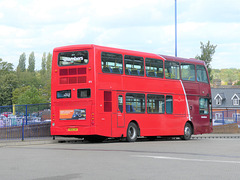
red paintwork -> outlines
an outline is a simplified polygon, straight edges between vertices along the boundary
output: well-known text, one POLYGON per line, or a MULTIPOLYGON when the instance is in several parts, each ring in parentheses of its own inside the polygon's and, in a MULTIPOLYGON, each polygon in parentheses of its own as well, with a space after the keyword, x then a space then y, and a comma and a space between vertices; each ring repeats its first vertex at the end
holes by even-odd
MULTIPOLYGON (((52 120, 51 131, 51 135, 66 135, 71 136, 98 135, 110 137, 126 137, 126 133, 129 122, 133 120, 137 122, 140 129, 141 136, 179 136, 184 134, 184 126, 187 121, 191 121, 194 128, 194 134, 211 133, 212 127, 210 124, 209 115, 204 115, 208 117, 202 118, 199 114, 199 97, 211 97, 210 84, 195 82, 154 78, 133 76, 125 75, 102 73, 101 66, 101 51, 105 52, 118 53, 123 55, 129 55, 140 56, 146 58, 153 58, 182 62, 186 62, 195 64, 204 65, 203 61, 192 59, 187 59, 141 52, 112 48, 94 45, 75 45, 55 48, 53 52, 52 71, 52 120), (119 94, 123 95, 123 107, 125 107, 125 94, 128 92, 143 93, 148 94, 173 95, 173 114, 134 114, 124 113, 120 114, 117 110, 117 99, 119 94), (88 50, 89 54, 89 63, 86 65, 58 67, 57 60, 59 52, 72 51, 78 51, 81 50, 88 50), (63 85, 59 84, 59 73, 60 69, 79 68, 86 67, 86 75, 79 76, 86 76, 86 83, 63 85), (86 109, 86 120, 59 120, 59 111, 63 109, 86 109), (104 91, 112 91, 112 112, 104 112, 104 91), (91 88, 91 98, 77 99, 77 89, 84 89, 91 88), (72 95, 70 99, 56 99, 56 91, 67 90, 72 90, 72 95), (68 131, 68 128, 78 128, 78 131, 68 131), (189 117, 187 106, 189 107, 190 115, 189 117), (186 91, 188 103, 186 100, 185 92, 186 91)), ((75 75, 69 75, 65 77, 72 77, 75 75)))

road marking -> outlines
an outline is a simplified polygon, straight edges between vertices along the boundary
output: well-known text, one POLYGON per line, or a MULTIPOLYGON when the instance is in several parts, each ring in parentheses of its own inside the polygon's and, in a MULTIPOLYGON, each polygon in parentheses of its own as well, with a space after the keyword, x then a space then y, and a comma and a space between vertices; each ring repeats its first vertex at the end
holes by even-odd
POLYGON ((236 164, 240 164, 240 161, 229 161, 215 160, 199 159, 195 159, 179 158, 175 157, 159 156, 153 156, 137 155, 133 155, 133 157, 147 158, 160 159, 172 160, 187 161, 203 162, 221 163, 227 163, 236 164))

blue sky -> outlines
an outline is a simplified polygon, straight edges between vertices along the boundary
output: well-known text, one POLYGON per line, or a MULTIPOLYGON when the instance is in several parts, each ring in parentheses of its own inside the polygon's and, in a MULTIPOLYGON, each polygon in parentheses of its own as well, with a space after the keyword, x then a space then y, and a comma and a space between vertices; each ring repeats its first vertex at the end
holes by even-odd
MULTIPOLYGON (((36 59, 36 68, 41 69, 41 60, 43 52, 52 52, 53 48, 61 46, 76 44, 94 44, 154 53, 174 56, 175 52, 174 0, 123 0, 119 1, 107 0, 32 0, 0 0, 0 57, 5 61, 13 63, 15 67, 18 65, 20 55, 25 52, 28 58, 29 54, 34 51, 36 59)), ((240 0, 177 0, 178 10, 178 57, 193 58, 200 53, 200 41, 206 44, 209 39, 212 45, 217 45, 216 52, 213 57, 212 68, 240 68, 240 0)))

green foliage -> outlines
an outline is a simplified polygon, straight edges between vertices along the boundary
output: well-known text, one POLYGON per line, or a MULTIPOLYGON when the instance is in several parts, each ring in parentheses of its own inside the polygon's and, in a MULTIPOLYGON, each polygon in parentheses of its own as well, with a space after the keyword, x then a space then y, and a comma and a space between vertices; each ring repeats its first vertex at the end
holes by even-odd
POLYGON ((26 54, 24 53, 20 55, 18 67, 17 66, 18 71, 23 72, 27 71, 26 70, 26 54))
POLYGON ((15 71, 12 63, 4 62, 0 57, 0 77, 1 75, 0 82, 0 106, 6 105, 19 104, 31 104, 46 103, 50 102, 51 96, 51 71, 52 53, 47 53, 49 54, 44 53, 42 59, 42 69, 38 71, 35 71, 35 60, 34 51, 29 55, 29 59, 28 68, 26 72, 26 54, 24 53, 20 54, 19 63, 15 71))
POLYGON ((28 68, 28 72, 34 72, 35 70, 35 59, 34 52, 32 52, 29 56, 29 63, 28 68))
POLYGON ((46 54, 44 51, 42 59, 41 68, 42 68, 41 71, 40 71, 42 76, 44 76, 46 73, 46 65, 47 57, 46 59, 46 54))
POLYGON ((233 85, 240 85, 240 80, 238 81, 233 85))
POLYGON ((13 91, 12 96, 12 103, 14 104, 18 104, 18 101, 19 95, 20 97, 23 92, 24 94, 26 90, 30 89, 31 86, 24 86, 22 87, 17 88, 13 91))
POLYGON ((4 62, 0 57, 0 75, 3 75, 12 71, 13 71, 13 64, 11 63, 4 62))
POLYGON ((38 90, 36 87, 32 86, 28 86, 26 90, 22 93, 20 95, 17 99, 17 103, 15 104, 33 104, 46 103, 47 101, 43 95, 42 94, 41 90, 38 90))
POLYGON ((16 73, 15 75, 13 69, 13 65, 12 63, 8 63, 4 61, 0 58, 0 74, 1 78, 0 79, 0 106, 7 105, 11 105, 12 101, 11 100, 12 96, 12 92, 15 87, 16 89, 17 84, 17 80, 16 73))
POLYGON ((213 78, 213 76, 211 74, 211 67, 210 63, 212 62, 212 56, 214 55, 216 47, 218 46, 216 45, 211 45, 210 42, 209 40, 205 45, 201 42, 200 41, 201 46, 200 47, 201 51, 201 55, 200 56, 198 55, 194 58, 204 61, 208 70, 209 76, 211 81, 213 78))
POLYGON ((212 69, 213 80, 214 79, 219 79, 223 82, 221 83, 226 85, 229 84, 239 85, 240 77, 240 69, 232 68, 230 69, 220 69, 222 70, 216 69, 212 69))
POLYGON ((13 104, 12 103, 12 94, 13 90, 17 87, 17 82, 18 84, 16 74, 12 73, 7 73, 3 75, 1 75, 0 82, 0 106, 9 105, 13 104))
POLYGON ((19 83, 18 82, 19 86, 17 87, 28 86, 33 86, 37 88, 40 88, 42 85, 42 81, 41 83, 40 77, 38 77, 36 73, 32 72, 27 72, 27 71, 25 72, 17 72, 17 75, 19 83))
POLYGON ((46 64, 47 76, 49 78, 51 78, 51 74, 52 62, 52 54, 50 53, 48 53, 47 58, 46 64))

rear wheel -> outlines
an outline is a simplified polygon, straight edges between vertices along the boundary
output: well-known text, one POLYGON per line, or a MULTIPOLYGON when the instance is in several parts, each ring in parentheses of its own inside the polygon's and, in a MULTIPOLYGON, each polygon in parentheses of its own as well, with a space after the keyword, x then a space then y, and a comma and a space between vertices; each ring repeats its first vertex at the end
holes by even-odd
POLYGON ((138 132, 138 128, 136 124, 132 122, 128 125, 127 132, 127 141, 130 142, 135 142, 137 139, 138 132))
POLYGON ((189 124, 191 123, 186 123, 184 129, 184 135, 180 137, 182 140, 187 140, 191 139, 191 137, 193 130, 191 125, 189 124))

